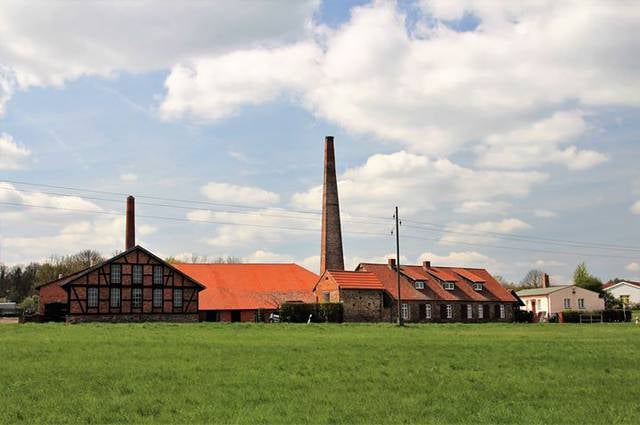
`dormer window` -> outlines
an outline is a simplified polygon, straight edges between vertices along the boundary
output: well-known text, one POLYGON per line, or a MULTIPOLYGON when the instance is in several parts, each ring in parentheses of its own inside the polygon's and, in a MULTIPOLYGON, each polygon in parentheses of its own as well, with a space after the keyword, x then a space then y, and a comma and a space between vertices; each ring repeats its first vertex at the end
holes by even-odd
POLYGON ((443 288, 446 290, 450 290, 450 291, 455 289, 455 283, 451 282, 444 282, 443 284, 443 288))
POLYGON ((420 280, 416 280, 414 284, 415 288, 418 289, 424 289, 425 285, 424 281, 420 280))
POLYGON ((479 282, 474 282, 473 287, 475 291, 482 291, 483 289, 483 284, 479 282))

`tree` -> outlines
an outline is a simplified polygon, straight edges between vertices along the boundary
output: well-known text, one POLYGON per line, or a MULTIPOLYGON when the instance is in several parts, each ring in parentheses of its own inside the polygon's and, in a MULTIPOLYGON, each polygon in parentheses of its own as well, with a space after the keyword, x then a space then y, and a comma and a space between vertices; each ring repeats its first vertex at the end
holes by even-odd
POLYGON ((582 288, 600 293, 602 293, 602 289, 603 285, 600 279, 590 274, 587 269, 585 262, 579 264, 576 268, 574 272, 573 280, 575 285, 582 288))
POLYGON ((520 285, 521 289, 536 288, 542 287, 542 283, 544 278, 544 272, 537 269, 533 269, 528 271, 524 278, 522 280, 520 285))

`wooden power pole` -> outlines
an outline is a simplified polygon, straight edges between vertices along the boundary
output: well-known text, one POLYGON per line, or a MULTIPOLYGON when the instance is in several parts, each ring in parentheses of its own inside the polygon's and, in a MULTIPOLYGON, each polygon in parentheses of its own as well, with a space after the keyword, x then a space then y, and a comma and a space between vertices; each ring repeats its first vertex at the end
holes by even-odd
POLYGON ((403 326, 403 320, 401 312, 401 305, 402 307, 401 298, 400 273, 400 261, 399 228, 399 221, 398 208, 396 205, 395 210, 395 225, 396 247, 396 254, 397 288, 397 322, 399 326, 403 326))

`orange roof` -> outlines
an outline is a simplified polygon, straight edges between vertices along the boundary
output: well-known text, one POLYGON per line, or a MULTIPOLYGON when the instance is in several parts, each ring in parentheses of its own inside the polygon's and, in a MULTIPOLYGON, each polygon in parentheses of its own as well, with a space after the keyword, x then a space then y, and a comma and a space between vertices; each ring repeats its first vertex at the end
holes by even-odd
POLYGON ((206 289, 202 290, 199 294, 199 310, 234 310, 273 309, 283 302, 290 301, 315 302, 313 288, 318 280, 318 275, 295 264, 195 264, 179 263, 172 266, 204 285, 206 289))
POLYGON ((342 289, 364 289, 383 290, 384 288, 382 283, 377 278, 375 274, 364 271, 359 272, 357 271, 327 271, 327 273, 331 275, 337 284, 342 289))
MULTIPOLYGON (((373 273, 382 284, 386 292, 396 299, 398 298, 397 277, 396 269, 392 270, 387 264, 379 264, 363 263, 358 266, 358 270, 365 271, 373 273)), ((400 286, 402 300, 426 300, 430 298, 427 295, 415 289, 412 283, 401 273, 400 286)))

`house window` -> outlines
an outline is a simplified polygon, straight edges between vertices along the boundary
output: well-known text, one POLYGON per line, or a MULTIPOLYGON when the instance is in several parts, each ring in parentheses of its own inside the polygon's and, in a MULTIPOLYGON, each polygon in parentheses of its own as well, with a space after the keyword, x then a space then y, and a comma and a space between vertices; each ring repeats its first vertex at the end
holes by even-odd
POLYGON ((426 304, 425 307, 425 315, 426 319, 431 319, 432 317, 432 307, 430 304, 426 304))
POLYGON ((425 286, 424 281, 420 280, 416 280, 414 284, 416 289, 424 289, 425 286))
POLYGON ((566 309, 570 309, 571 307, 571 299, 569 298, 564 298, 563 303, 563 308, 566 309))
POLYGON ((477 282, 473 284, 473 287, 475 291, 482 291, 483 289, 483 284, 478 282, 477 282))
POLYGON ((481 303, 478 307, 478 319, 483 319, 484 311, 483 306, 481 303))
POLYGON ((472 308, 473 308, 471 304, 468 304, 467 307, 467 319, 473 319, 473 312, 472 308))
POLYGON ((402 318, 405 320, 409 319, 409 305, 405 303, 403 303, 401 307, 401 310, 402 318))
POLYGON ((155 289, 153 289, 152 303, 154 308, 158 308, 162 307, 163 303, 163 290, 159 288, 155 289))
POLYGON ((453 310, 452 305, 446 305, 446 317, 447 319, 451 319, 453 314, 453 310))
POLYGON ((87 291, 87 303, 88 307, 97 307, 98 305, 98 288, 93 287, 89 287, 87 291))
POLYGON ((112 264, 110 270, 111 284, 120 284, 121 282, 121 272, 122 272, 120 264, 112 264))
POLYGON ((120 288, 116 287, 114 287, 110 289, 110 303, 111 307, 120 307, 121 301, 121 293, 120 288))
POLYGON ((135 308, 140 308, 142 305, 142 288, 136 287, 137 288, 132 288, 132 306, 135 308))
POLYGON ((578 298, 578 308, 581 309, 585 309, 585 305, 584 300, 583 298, 578 298))
POLYGON ((444 282, 443 284, 443 288, 446 290, 454 290, 455 288, 455 284, 452 282, 444 282))
POLYGON ((329 291, 325 291, 324 293, 323 291, 323 300, 325 303, 329 303, 330 301, 330 293, 329 291))
POLYGON ((623 305, 629 305, 630 303, 630 295, 620 295, 620 300, 623 305))
POLYGON ((505 310, 505 306, 502 304, 500 304, 500 318, 503 319, 506 317, 505 310))
POLYGON ((141 265, 133 265, 132 268, 132 283, 135 284, 142 284, 143 282, 143 266, 141 265))
POLYGON ((153 269, 153 284, 156 285, 162 285, 163 283, 163 267, 161 266, 156 265, 153 269))
POLYGON ((174 288, 173 291, 173 307, 176 308, 181 308, 183 304, 183 293, 182 289, 178 288, 174 288))

